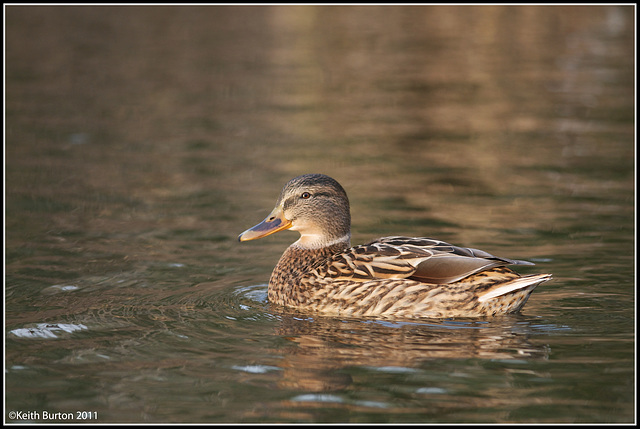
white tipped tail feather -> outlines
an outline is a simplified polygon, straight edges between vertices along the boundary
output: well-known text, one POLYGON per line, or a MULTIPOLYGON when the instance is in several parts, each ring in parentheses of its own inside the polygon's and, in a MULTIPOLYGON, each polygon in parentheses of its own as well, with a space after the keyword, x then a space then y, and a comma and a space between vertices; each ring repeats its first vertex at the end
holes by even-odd
POLYGON ((478 302, 484 302, 497 297, 533 286, 534 287, 543 282, 550 280, 552 276, 551 274, 540 274, 536 275, 530 275, 521 277, 500 285, 500 286, 490 290, 478 298, 478 302))

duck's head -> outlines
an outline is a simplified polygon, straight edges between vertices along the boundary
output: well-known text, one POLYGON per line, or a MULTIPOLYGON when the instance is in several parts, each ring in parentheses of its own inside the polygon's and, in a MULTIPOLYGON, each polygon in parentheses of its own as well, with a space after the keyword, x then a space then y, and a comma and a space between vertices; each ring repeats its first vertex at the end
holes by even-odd
POLYGON ((264 237, 282 230, 289 229, 300 232, 301 237, 295 244, 301 247, 310 248, 316 248, 325 247, 343 241, 350 242, 350 213, 348 197, 340 184, 330 177, 320 174, 307 174, 292 179, 283 188, 274 209, 262 222, 239 235, 239 241, 248 241, 264 237))

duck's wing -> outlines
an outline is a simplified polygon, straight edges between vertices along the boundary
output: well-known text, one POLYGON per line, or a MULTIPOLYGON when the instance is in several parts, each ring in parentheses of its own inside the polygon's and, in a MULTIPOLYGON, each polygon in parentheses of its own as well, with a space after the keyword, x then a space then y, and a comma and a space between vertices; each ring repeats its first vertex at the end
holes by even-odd
POLYGON ((404 278, 432 284, 446 284, 455 282, 473 274, 499 266, 512 265, 534 265, 529 262, 500 258, 478 249, 458 247, 442 241, 426 238, 398 237, 386 237, 367 244, 353 247, 331 257, 319 270, 319 275, 332 278, 336 280, 365 281, 376 279, 404 278))

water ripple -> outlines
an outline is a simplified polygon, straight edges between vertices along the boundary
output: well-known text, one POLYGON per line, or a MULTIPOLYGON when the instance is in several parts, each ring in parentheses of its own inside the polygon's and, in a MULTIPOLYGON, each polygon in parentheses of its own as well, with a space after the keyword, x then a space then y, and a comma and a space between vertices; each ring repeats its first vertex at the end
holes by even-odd
POLYGON ((62 333, 71 333, 82 330, 88 330, 87 326, 80 324, 56 323, 40 323, 32 327, 20 328, 9 331, 9 334, 19 338, 30 338, 53 339, 59 338, 62 333))

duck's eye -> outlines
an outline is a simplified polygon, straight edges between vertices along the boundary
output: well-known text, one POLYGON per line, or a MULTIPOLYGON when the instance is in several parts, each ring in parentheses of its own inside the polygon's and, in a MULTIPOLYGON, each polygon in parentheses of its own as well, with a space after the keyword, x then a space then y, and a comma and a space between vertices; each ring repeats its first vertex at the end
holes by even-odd
POLYGON ((312 195, 308 192, 304 192, 301 194, 301 198, 304 199, 309 199, 311 196, 312 195))

